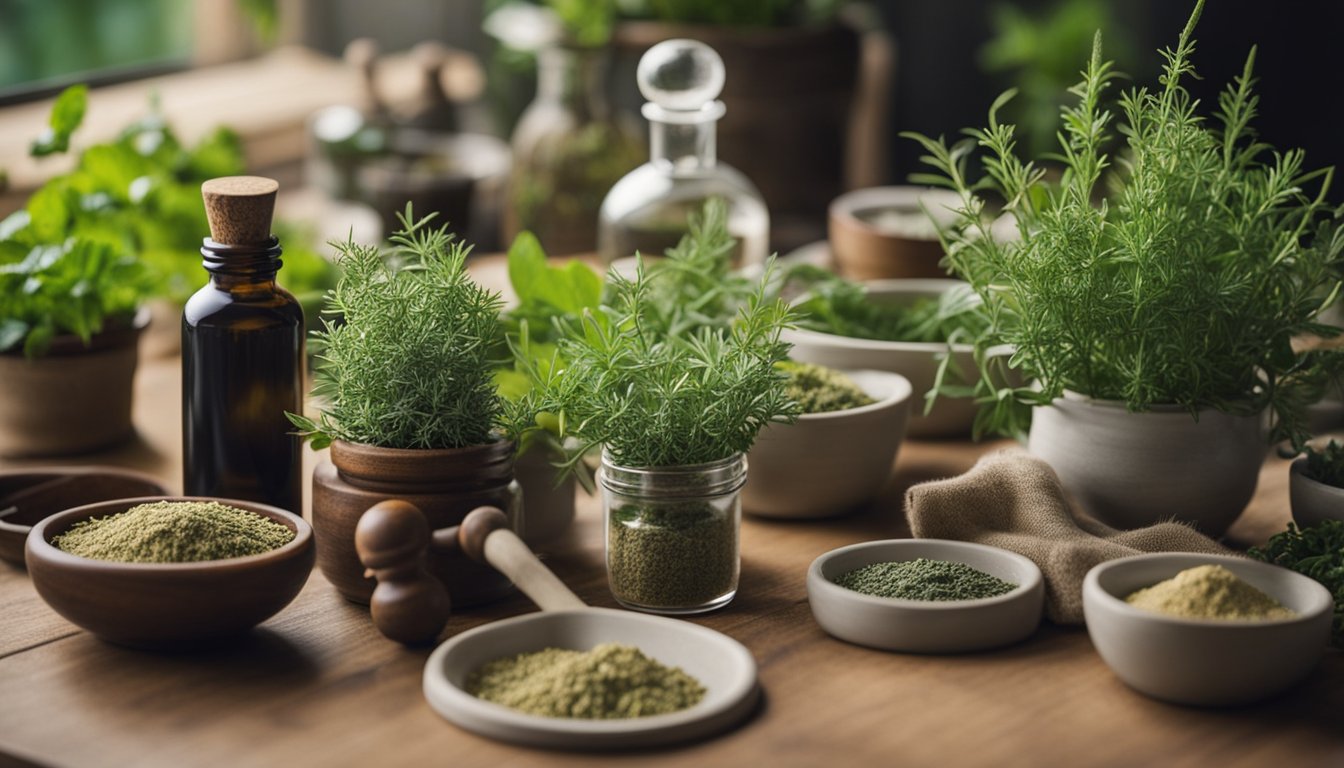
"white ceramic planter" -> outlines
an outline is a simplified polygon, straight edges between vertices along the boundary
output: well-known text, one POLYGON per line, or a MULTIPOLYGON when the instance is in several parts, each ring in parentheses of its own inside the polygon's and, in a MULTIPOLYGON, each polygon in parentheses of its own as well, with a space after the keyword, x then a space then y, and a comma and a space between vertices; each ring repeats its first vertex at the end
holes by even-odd
MULTIPOLYGON (((789 356, 796 360, 843 370, 869 369, 897 373, 908 379, 913 389, 912 415, 907 432, 912 437, 964 437, 970 435, 977 408, 972 399, 939 398, 931 412, 924 416, 924 395, 932 388, 941 359, 949 351, 946 343, 898 342, 858 339, 801 329, 786 330, 782 338, 794 346, 789 356)), ((896 279, 865 282, 868 296, 896 303, 937 296, 952 286, 965 285, 961 281, 946 279, 896 279)), ((968 344, 953 344, 954 364, 969 377, 977 376, 973 347, 968 344)))
POLYGON ((1299 458, 1290 466, 1290 502, 1292 517, 1299 527, 1308 527, 1327 520, 1344 520, 1344 489, 1328 485, 1308 477, 1305 473, 1307 462, 1306 458, 1299 458))
POLYGON ((1259 471, 1267 450, 1259 416, 1237 416, 1211 410, 1200 411, 1198 422, 1188 411, 1168 406, 1140 413, 1129 413, 1121 403, 1092 400, 1071 392, 1048 406, 1035 408, 1028 446, 1030 452, 1052 465, 1066 489, 1086 513, 1109 525, 1124 529, 1137 528, 1172 518, 1194 524, 1205 534, 1220 536, 1244 509, 1256 489, 1259 471))
POLYGON ((873 498, 888 480, 911 413, 912 388, 908 380, 899 375, 881 371, 845 371, 875 402, 865 406, 833 412, 803 415, 793 424, 770 424, 761 432, 747 457, 750 469, 742 495, 743 510, 759 517, 792 518, 819 518, 840 515, 873 498))

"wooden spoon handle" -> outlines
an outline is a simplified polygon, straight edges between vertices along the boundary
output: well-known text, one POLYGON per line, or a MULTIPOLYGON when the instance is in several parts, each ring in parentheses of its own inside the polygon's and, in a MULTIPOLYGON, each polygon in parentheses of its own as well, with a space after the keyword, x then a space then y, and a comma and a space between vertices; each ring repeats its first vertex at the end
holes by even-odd
POLYGON ((480 507, 468 514, 459 528, 459 542, 464 552, 471 558, 491 565, 506 576, 544 611, 583 609, 586 605, 561 580, 540 561, 530 549, 508 526, 508 520, 503 512, 493 507, 480 507))

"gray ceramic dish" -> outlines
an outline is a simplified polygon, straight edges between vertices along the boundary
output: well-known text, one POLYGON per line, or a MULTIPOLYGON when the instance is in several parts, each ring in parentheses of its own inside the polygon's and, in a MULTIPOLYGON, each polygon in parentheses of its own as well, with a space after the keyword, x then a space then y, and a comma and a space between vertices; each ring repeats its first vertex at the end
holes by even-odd
POLYGON ((1290 468, 1290 503, 1293 520, 1301 527, 1311 526, 1327 520, 1344 520, 1344 489, 1331 486, 1311 478, 1305 474, 1307 458, 1299 458, 1293 462, 1290 468))
POLYGON ((1316 581, 1287 569, 1239 557, 1160 552, 1105 562, 1091 569, 1084 579, 1083 600, 1088 632, 1099 654, 1121 680, 1144 694, 1176 703, 1206 706, 1227 706, 1249 703, 1283 691, 1305 677, 1323 656, 1329 639, 1333 602, 1330 593, 1316 581), (1298 614, 1296 618, 1273 621, 1236 621, 1181 618, 1130 606, 1123 599, 1131 593, 1175 576, 1179 571, 1205 564, 1222 565, 1298 614))
POLYGON ((982 650, 1014 643, 1034 634, 1041 620, 1044 597, 1044 581, 1039 568, 1026 557, 994 547, 957 541, 926 539, 870 541, 833 550, 814 560, 807 574, 807 590, 814 618, 825 631, 842 640, 884 650, 924 653, 953 653, 982 650), (962 563, 1018 585, 1013 591, 996 597, 961 601, 928 601, 893 599, 867 595, 836 585, 833 580, 845 573, 875 563, 913 560, 919 558, 962 563))
POLYGON ((616 610, 591 608, 582 610, 546 611, 496 622, 462 633, 439 646, 430 656, 423 675, 423 692, 434 711, 462 728, 503 741, 538 747, 569 749, 614 749, 652 747, 704 738, 730 728, 752 712, 759 697, 756 662, 749 651, 737 641, 717 632, 689 622, 616 610), (693 707, 671 714, 621 720, 560 719, 531 715, 476 698, 463 689, 469 674, 491 660, 553 647, 586 650, 609 641, 634 646, 665 665, 679 667, 706 686, 705 698, 693 707))

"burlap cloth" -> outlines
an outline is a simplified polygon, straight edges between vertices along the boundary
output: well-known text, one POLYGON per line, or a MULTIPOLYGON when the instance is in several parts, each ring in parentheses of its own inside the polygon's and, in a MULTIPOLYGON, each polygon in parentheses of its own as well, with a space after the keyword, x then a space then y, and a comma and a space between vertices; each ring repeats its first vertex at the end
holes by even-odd
POLYGON ((983 456, 971 470, 958 477, 915 485, 907 491, 906 513, 913 535, 918 538, 952 539, 989 545, 1019 553, 1036 563, 1045 576, 1047 617, 1059 624, 1083 624, 1081 587, 1085 575, 1096 563, 1142 553, 1172 551, 1223 554, 1235 554, 1183 523, 1167 522, 1124 532, 1072 512, 1057 475, 1046 463, 1019 450, 1007 450, 983 456))

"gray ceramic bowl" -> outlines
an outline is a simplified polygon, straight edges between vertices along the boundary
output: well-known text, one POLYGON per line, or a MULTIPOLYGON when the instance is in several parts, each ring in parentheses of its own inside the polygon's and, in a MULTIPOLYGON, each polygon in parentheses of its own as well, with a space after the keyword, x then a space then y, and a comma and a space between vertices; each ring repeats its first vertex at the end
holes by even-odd
POLYGON ((825 631, 842 640, 884 650, 924 653, 951 653, 982 650, 1016 642, 1034 634, 1041 620, 1045 584, 1040 569, 1026 557, 994 547, 957 541, 926 539, 870 541, 833 550, 814 560, 807 575, 807 591, 814 618, 825 631), (893 599, 867 595, 836 585, 833 580, 845 573, 875 563, 913 560, 919 558, 960 562, 1020 586, 1009 593, 991 598, 960 601, 928 601, 893 599))
POLYGON ((1329 640, 1333 601, 1329 592, 1314 580, 1283 568, 1239 557, 1173 553, 1160 553, 1123 558, 1098 565, 1089 571, 1083 585, 1083 601, 1088 632, 1099 654, 1121 680, 1144 694, 1176 703, 1206 706, 1228 706, 1253 702, 1282 691, 1304 678, 1323 656, 1329 640), (1207 564, 1222 565, 1298 614, 1297 618, 1262 622, 1185 619, 1137 608, 1123 602, 1127 595, 1172 577, 1184 569, 1207 564))
POLYGON ((912 389, 909 381, 900 375, 882 371, 845 371, 876 403, 840 411, 803 415, 793 424, 770 424, 760 433, 748 456, 750 471, 741 496, 744 510, 757 516, 779 518, 819 518, 845 513, 877 495, 890 477, 900 444, 904 437, 911 410, 912 389))
POLYGON ((1327 520, 1344 520, 1344 489, 1334 487, 1308 477, 1305 473, 1307 458, 1299 458, 1293 462, 1290 468, 1290 503, 1293 520, 1301 527, 1311 526, 1327 520))

